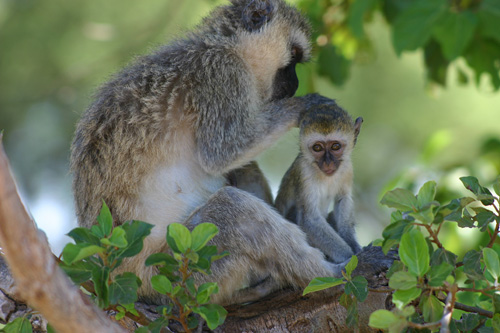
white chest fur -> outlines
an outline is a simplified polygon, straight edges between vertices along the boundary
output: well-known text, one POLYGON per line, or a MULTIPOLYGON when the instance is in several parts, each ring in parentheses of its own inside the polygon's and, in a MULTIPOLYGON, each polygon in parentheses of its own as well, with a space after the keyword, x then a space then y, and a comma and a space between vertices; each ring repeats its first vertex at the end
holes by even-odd
POLYGON ((159 167, 147 176, 140 193, 139 214, 137 218, 146 222, 156 225, 152 232, 152 238, 159 240, 163 240, 165 236, 167 226, 172 223, 182 223, 192 211, 199 206, 205 203, 210 196, 216 191, 225 185, 226 181, 224 177, 208 175, 193 159, 190 164, 185 162, 181 165, 167 165, 159 167))

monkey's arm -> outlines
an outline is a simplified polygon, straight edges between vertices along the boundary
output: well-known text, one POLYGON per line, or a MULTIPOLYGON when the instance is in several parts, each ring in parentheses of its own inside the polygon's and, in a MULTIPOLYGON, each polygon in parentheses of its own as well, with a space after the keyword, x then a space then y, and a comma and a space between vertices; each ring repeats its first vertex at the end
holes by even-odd
POLYGON ((354 253, 355 254, 359 253, 362 249, 357 240, 356 235, 354 219, 354 206, 352 198, 350 195, 343 195, 336 199, 334 205, 334 211, 328 215, 328 222, 337 232, 351 248, 354 253))
POLYGON ((198 149, 198 153, 202 167, 210 174, 220 174, 230 171, 253 160, 257 155, 272 145, 285 133, 291 128, 297 125, 299 114, 314 105, 331 100, 316 94, 312 94, 297 98, 290 98, 266 104, 258 104, 246 95, 242 87, 233 87, 229 86, 227 91, 222 95, 212 94, 213 98, 204 106, 205 110, 201 114, 195 134, 198 149))
POLYGON ((350 246, 319 213, 311 211, 307 211, 303 209, 298 209, 300 210, 297 215, 297 220, 298 224, 307 235, 308 241, 311 245, 319 249, 335 263, 341 263, 348 259, 354 254, 350 246))
POLYGON ((261 169, 259 167, 256 161, 253 161, 240 168, 233 170, 226 175, 229 184, 252 194, 261 199, 270 205, 273 205, 273 198, 271 189, 267 180, 261 169))

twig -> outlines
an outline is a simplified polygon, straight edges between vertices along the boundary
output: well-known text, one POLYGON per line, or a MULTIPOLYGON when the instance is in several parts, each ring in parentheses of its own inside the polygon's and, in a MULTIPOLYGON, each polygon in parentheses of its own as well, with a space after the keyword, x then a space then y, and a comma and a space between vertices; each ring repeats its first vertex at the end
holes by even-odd
MULTIPOLYGON (((478 307, 469 306, 461 303, 455 302, 455 308, 464 311, 478 314, 489 318, 493 318, 493 313, 491 312, 478 307)), ((441 296, 437 296, 438 299, 444 303, 446 302, 446 298, 441 296)))
POLYGON ((458 290, 458 285, 454 284, 450 286, 448 295, 446 299, 445 305, 442 318, 441 319, 441 326, 440 333, 448 333, 450 332, 449 325, 455 304, 456 298, 456 293, 458 290))

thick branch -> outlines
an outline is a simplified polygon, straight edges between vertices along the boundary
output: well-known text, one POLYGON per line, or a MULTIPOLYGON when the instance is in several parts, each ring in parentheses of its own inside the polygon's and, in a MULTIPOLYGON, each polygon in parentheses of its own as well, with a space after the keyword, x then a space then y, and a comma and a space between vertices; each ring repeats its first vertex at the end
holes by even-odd
POLYGON ((0 243, 21 296, 32 306, 42 313, 45 317, 58 332, 125 332, 121 327, 106 317, 105 313, 92 304, 89 298, 81 294, 59 268, 54 260, 45 236, 42 232, 37 229, 22 203, 10 170, 9 163, 2 146, 0 133, 0 243))

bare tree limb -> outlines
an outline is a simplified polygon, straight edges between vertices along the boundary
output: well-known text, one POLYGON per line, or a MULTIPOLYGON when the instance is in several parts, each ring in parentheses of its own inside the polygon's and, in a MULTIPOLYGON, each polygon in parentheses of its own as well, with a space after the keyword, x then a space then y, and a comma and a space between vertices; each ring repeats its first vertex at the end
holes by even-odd
POLYGON ((92 304, 89 298, 81 294, 78 289, 65 275, 56 264, 44 233, 38 230, 21 201, 15 183, 11 174, 9 163, 2 144, 2 136, 0 133, 0 243, 21 296, 32 306, 42 313, 43 315, 58 332, 126 332, 120 326, 110 320, 105 313, 92 304))

